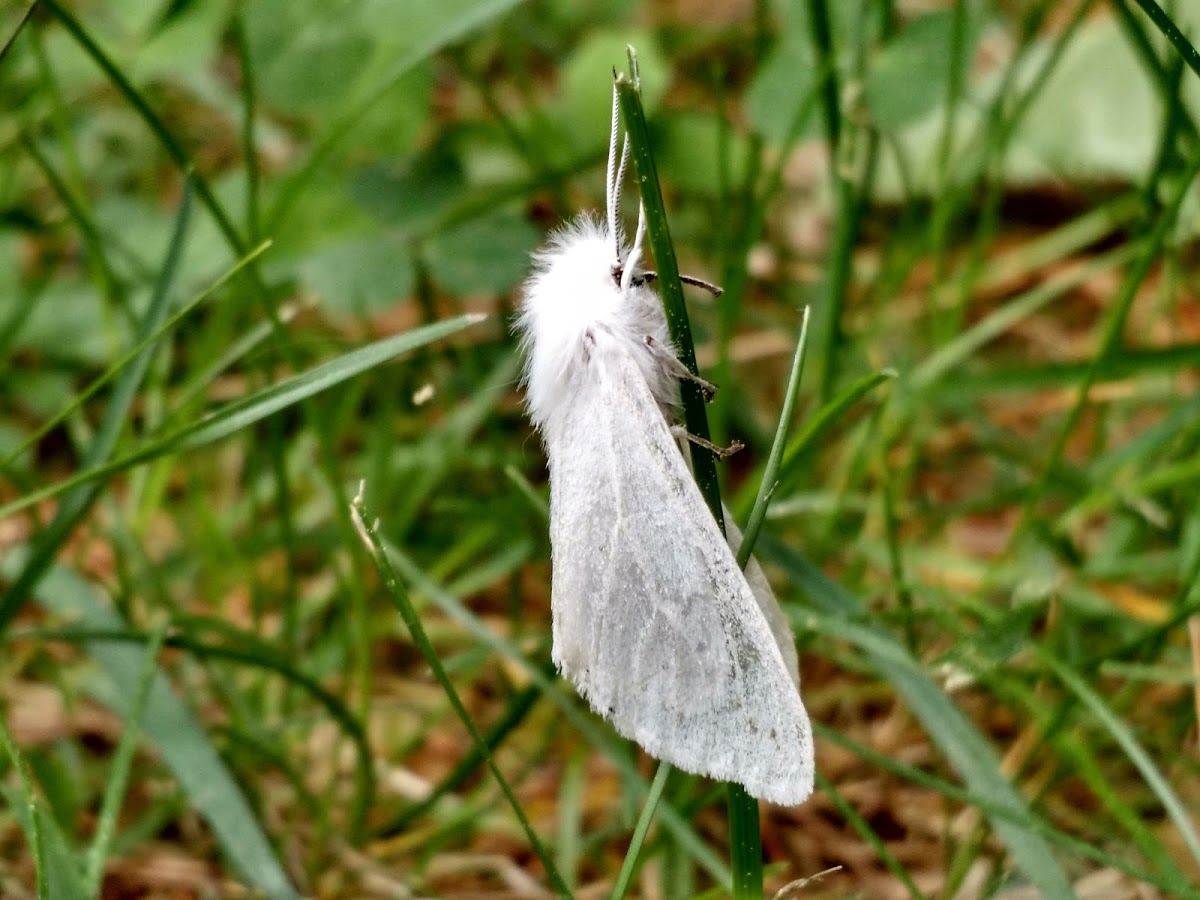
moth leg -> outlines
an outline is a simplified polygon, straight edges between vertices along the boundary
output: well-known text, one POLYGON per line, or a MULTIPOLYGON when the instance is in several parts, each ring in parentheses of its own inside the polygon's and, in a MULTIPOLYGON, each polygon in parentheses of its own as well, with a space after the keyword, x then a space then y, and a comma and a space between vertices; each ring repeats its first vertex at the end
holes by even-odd
POLYGON ((721 447, 706 439, 699 437, 688 432, 684 426, 674 425, 670 429, 673 436, 679 439, 684 439, 709 451, 719 458, 726 459, 744 448, 744 444, 735 439, 726 447, 721 447))
MULTIPOLYGON (((720 297, 723 293, 723 289, 719 286, 695 276, 680 274, 680 281, 689 285, 701 288, 709 293, 715 298, 720 297)), ((658 277, 657 272, 650 270, 642 273, 642 279, 647 283, 655 281, 658 277)))
POLYGON ((647 335, 644 340, 647 347, 664 366, 670 374, 680 379, 690 381, 698 385, 704 394, 706 401, 711 401, 715 395, 717 387, 700 376, 691 372, 675 355, 664 348, 651 336, 647 335))

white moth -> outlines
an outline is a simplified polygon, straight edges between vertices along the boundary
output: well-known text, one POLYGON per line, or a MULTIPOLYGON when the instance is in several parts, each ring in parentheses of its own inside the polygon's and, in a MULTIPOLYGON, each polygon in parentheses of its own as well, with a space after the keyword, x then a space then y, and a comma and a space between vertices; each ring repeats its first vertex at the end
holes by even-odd
MULTIPOLYGON (((558 232, 536 257, 517 321, 523 338, 528 410, 545 443, 549 463, 551 498, 553 660, 595 711, 654 756, 687 771, 743 785, 752 796, 784 805, 799 804, 811 793, 814 773, 811 727, 799 695, 796 651, 788 624, 756 562, 743 573, 701 495, 673 435, 680 375, 688 372, 673 354, 661 302, 639 269, 645 217, 640 217, 633 247, 625 248, 618 220, 619 194, 628 152, 627 142, 618 166, 616 97, 609 159, 607 225, 584 215, 558 232)), ((730 527, 731 543, 740 545, 740 535, 730 527)))

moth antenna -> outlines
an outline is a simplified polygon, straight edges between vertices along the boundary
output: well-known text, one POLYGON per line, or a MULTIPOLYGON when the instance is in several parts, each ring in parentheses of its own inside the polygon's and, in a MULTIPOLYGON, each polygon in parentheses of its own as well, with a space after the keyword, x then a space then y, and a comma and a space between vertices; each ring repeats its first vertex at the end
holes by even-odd
MULTIPOLYGON (((623 143, 620 161, 615 174, 608 200, 608 219, 609 229, 614 241, 614 259, 612 267, 613 276, 621 276, 623 272, 622 252, 624 244, 624 230, 620 220, 620 202, 623 183, 629 155, 629 142, 626 134, 623 143)), ((611 174, 615 151, 615 142, 610 149, 609 170, 611 174)), ((617 111, 614 106, 614 137, 617 124, 617 111)))
POLYGON ((620 265, 621 248, 623 241, 619 220, 619 212, 621 181, 625 164, 623 151, 619 169, 617 163, 617 152, 619 133, 619 101, 617 89, 614 82, 609 149, 606 173, 606 198, 608 227, 614 241, 614 272, 620 265))
POLYGON ((633 245, 625 261, 621 282, 622 293, 628 291, 632 284, 635 271, 641 259, 644 239, 646 232, 646 221, 644 205, 639 201, 639 216, 633 245))
MULTIPOLYGON (((630 145, 628 135, 626 132, 622 144, 622 151, 616 177, 616 188, 619 201, 620 192, 624 181, 630 154, 630 145)), ((619 217, 619 203, 618 201, 617 207, 618 219, 619 217)))

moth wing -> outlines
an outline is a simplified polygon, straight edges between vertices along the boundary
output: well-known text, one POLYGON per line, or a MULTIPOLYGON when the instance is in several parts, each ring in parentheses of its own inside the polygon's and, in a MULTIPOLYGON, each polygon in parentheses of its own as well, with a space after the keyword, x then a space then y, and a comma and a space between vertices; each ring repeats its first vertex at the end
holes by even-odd
POLYGON ((752 795, 782 804, 798 804, 811 792, 813 776, 812 728, 771 628, 695 484, 637 363, 638 343, 598 330, 580 363, 588 368, 567 412, 545 431, 551 472, 552 605, 555 662, 597 712, 610 719, 619 733, 638 742, 651 754, 688 771, 743 784, 752 795))
MULTIPOLYGON (((795 686, 799 689, 799 668, 794 635, 786 616, 782 610, 759 563, 752 555, 744 570, 745 578, 778 646, 786 669, 795 686)), ((735 557, 741 545, 743 536, 734 521, 731 512, 726 508, 724 513, 728 544, 735 557)))

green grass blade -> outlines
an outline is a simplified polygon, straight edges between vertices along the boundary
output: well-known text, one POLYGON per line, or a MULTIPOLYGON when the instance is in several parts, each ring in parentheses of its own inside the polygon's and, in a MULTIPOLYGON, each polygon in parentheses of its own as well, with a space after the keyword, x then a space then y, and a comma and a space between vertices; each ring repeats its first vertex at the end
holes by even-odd
MULTIPOLYGON (((529 680, 587 742, 603 751, 626 785, 642 799, 647 795, 648 785, 624 749, 624 741, 596 723, 595 719, 578 708, 547 672, 532 663, 513 642, 499 635, 473 615, 459 600, 431 578, 398 548, 389 545, 389 557, 404 579, 449 617, 460 624, 482 645, 518 666, 529 680)), ((682 816, 669 804, 659 804, 658 817, 667 831, 714 880, 727 888, 732 884, 730 872, 697 832, 690 821, 682 816)))
POLYGON ((1036 312, 1066 295, 1088 280, 1128 260, 1131 254, 1130 245, 1123 246, 1064 272, 1057 273, 1036 287, 1012 299, 937 349, 911 372, 908 380, 916 390, 928 389, 949 372, 972 358, 984 346, 1036 312))
POLYGON ((846 617, 864 613, 864 604, 793 552, 773 544, 775 562, 783 564, 793 579, 810 597, 822 612, 805 614, 800 624, 807 630, 845 640, 859 648, 878 672, 892 685, 972 792, 987 799, 991 806, 1009 810, 1015 819, 987 813, 992 826, 1011 853, 1013 860, 1042 896, 1054 900, 1073 900, 1075 892, 1046 841, 1035 831, 1018 823, 1031 817, 1023 798, 1003 773, 993 747, 919 665, 907 650, 883 629, 857 624, 846 617))
POLYGON ((1161 6, 1154 0, 1135 0, 1156 26, 1170 42, 1183 60, 1196 75, 1200 78, 1200 54, 1161 6))
MULTIPOLYGON (((380 838, 392 837, 403 832, 415 820, 434 808, 443 797, 459 789, 486 762, 481 748, 473 745, 471 749, 425 799, 405 810, 391 821, 373 831, 373 837, 380 838)), ((542 695, 542 691, 535 685, 522 690, 510 703, 503 714, 484 735, 484 745, 492 755, 503 741, 519 726, 524 722, 542 695)), ((553 667, 544 672, 546 678, 553 677, 553 667)))
POLYGON ((819 444, 822 439, 842 418, 847 411, 876 387, 897 377, 893 370, 885 370, 867 376, 850 385, 809 419, 802 430, 786 449, 783 460, 779 467, 778 483, 788 488, 799 476, 802 464, 806 461, 808 454, 819 444))
MULTIPOLYGON (((623 75, 617 75, 616 82, 623 124, 628 135, 630 151, 647 225, 647 239, 651 247, 658 276, 657 283, 672 340, 680 361, 694 374, 699 374, 687 311, 661 189, 652 152, 648 125, 642 108, 638 86, 623 75)), ((719 487, 713 453, 693 447, 692 457, 694 474, 709 507, 723 532, 724 526, 719 487)), ((704 398, 699 385, 689 380, 682 380, 681 387, 685 426, 690 434, 705 440, 710 437, 704 398)))
POLYGON ((770 499, 778 483, 778 477, 788 433, 798 395, 807 344, 809 317, 809 307, 804 308, 800 330, 774 439, 759 484, 759 489, 745 528, 737 554, 738 566, 744 569, 752 554, 753 547, 765 518, 770 499))
MULTIPOLYGON (((144 735, 155 747, 198 813, 207 821, 222 849, 244 880, 272 900, 298 900, 299 895, 285 873, 236 781, 198 721, 178 697, 165 675, 157 673, 150 688, 144 719, 144 735)), ((55 616, 99 631, 127 631, 126 623, 90 585, 69 569, 53 565, 38 584, 36 599, 55 616)), ((129 717, 145 659, 142 648, 95 641, 86 647, 102 673, 90 686, 101 699, 125 719, 129 717)), ((22 563, 23 552, 12 552, 0 565, 0 576, 10 576, 22 563)))
POLYGON ((992 818, 1003 819, 1032 830, 1081 858, 1091 860, 1102 866, 1125 873, 1136 879, 1169 891, 1168 896, 1200 900, 1200 891, 1179 880, 1161 877, 1154 872, 1132 865, 1119 854, 1110 853, 1104 849, 1073 837, 1031 814, 1018 814, 1008 807, 998 806, 985 797, 946 781, 919 768, 878 752, 830 728, 814 723, 814 730, 818 736, 840 746, 871 764, 904 780, 932 790, 948 800, 977 809, 992 818))
POLYGON ((1043 651, 1038 654, 1042 662, 1091 712, 1104 727, 1140 773, 1171 819, 1196 863, 1200 864, 1200 840, 1188 810, 1126 724, 1114 713, 1097 693, 1073 670, 1059 660, 1052 652, 1043 651))
POLYGON ((1032 519, 1036 505, 1050 485, 1053 474, 1064 454, 1068 440, 1078 424, 1088 404, 1091 391, 1105 362, 1120 346, 1127 317, 1137 294, 1158 258, 1193 183, 1200 171, 1200 154, 1188 166, 1175 187, 1174 193, 1138 246, 1138 255, 1120 290, 1109 306, 1097 349, 1077 387, 1077 395, 1047 454, 1047 460, 1022 509, 1021 519, 1013 530, 1010 544, 1014 544, 1032 519))
POLYGON ((483 321, 488 317, 482 314, 468 314, 415 329, 403 334, 380 340, 312 368, 306 372, 231 403, 194 424, 163 440, 160 444, 177 451, 190 450, 222 439, 262 419, 375 367, 483 321))
POLYGON ((850 289, 854 246, 857 242, 863 205, 859 201, 856 188, 847 173, 842 152, 845 135, 845 124, 840 107, 842 90, 838 75, 837 56, 833 43, 829 8, 825 0, 808 0, 807 5, 811 37, 818 64, 824 73, 822 93, 822 111, 825 122, 829 175, 835 193, 834 232, 829 247, 824 297, 816 312, 816 332, 819 360, 816 390, 820 402, 827 402, 834 388, 838 372, 838 357, 842 340, 842 312, 850 289))
POLYGON ((639 855, 647 835, 660 799, 672 769, 671 765, 665 762, 660 762, 633 833, 612 891, 610 895, 611 900, 619 900, 625 896, 636 870, 639 855))
MULTIPOLYGON (((178 391, 176 410, 191 411, 193 402, 201 398, 220 374, 230 369, 236 363, 246 357, 275 333, 275 323, 271 321, 260 321, 238 335, 213 359, 199 368, 178 391)), ((278 310, 277 320, 280 325, 287 325, 308 305, 298 301, 282 304, 278 310)))
POLYGON ((265 230, 270 233, 278 229, 335 149, 363 118, 411 71, 450 44, 517 5, 521 0, 456 0, 441 4, 443 14, 429 33, 420 36, 414 46, 393 64, 387 75, 340 119, 329 130, 319 141, 308 159, 282 186, 268 215, 265 230))
POLYGON ((412 350, 448 336, 485 319, 484 315, 468 314, 386 338, 350 352, 248 396, 229 403, 208 415, 167 435, 152 439, 143 446, 107 464, 87 469, 59 483, 34 491, 19 499, 0 507, 0 518, 29 507, 40 501, 164 455, 196 449, 224 438, 277 412, 412 350))
MULTIPOLYGON (((1090 733, 1068 728, 1070 711, 1077 697, 1067 697, 1057 703, 1052 710, 1046 710, 1044 700, 1034 695, 1034 689, 1014 688, 1009 684, 1006 689, 1020 696, 1020 701, 1036 724, 1041 742, 1052 741, 1063 759, 1064 770, 1070 771, 1095 794, 1117 828, 1129 835, 1134 845, 1161 875, 1154 883, 1162 885, 1173 895, 1184 895, 1190 879, 1180 868, 1148 819, 1144 816, 1140 791, 1127 791, 1120 783, 1115 783, 1103 763, 1108 754, 1108 745, 1093 741, 1090 733)), ((1061 838, 1050 828, 1047 837, 1056 841, 1061 838)), ((991 675, 982 675, 983 682, 993 682, 991 675)), ((1119 842, 1112 842, 1114 847, 1123 847, 1119 842)))
POLYGON ((246 196, 245 227, 251 241, 257 241, 261 235, 260 218, 260 187, 258 151, 255 129, 257 118, 257 99, 255 62, 250 51, 250 43, 246 28, 244 6, 234 10, 231 26, 242 78, 242 92, 241 148, 246 174, 246 196))
MULTIPOLYGON (((629 58, 632 80, 617 74, 615 80, 622 120, 627 134, 647 226, 647 236, 658 272, 658 284, 670 334, 680 360, 694 375, 698 373, 693 341, 661 189, 651 148, 649 130, 640 98, 636 52, 629 47, 629 58)), ((727 787, 732 852, 733 892, 735 898, 759 898, 762 894, 762 849, 758 818, 758 803, 739 785, 730 783, 727 787)), ((692 446, 693 473, 708 506, 723 534, 725 528, 714 454, 692 446)), ((680 383, 686 429, 691 434, 706 441, 710 435, 704 398, 699 385, 689 379, 680 383)))
POLYGON ((565 767, 559 784, 557 817, 556 852, 556 864, 565 881, 573 891, 579 887, 579 862, 581 857, 584 810, 584 799, 587 783, 586 766, 586 751, 581 749, 571 756, 565 767))
MULTIPOLYGON (((1000 768, 1000 762, 993 748, 928 675, 923 672, 904 648, 883 632, 841 621, 814 616, 806 624, 812 631, 849 640, 865 652, 875 666, 896 689, 962 778, 973 791, 987 798, 992 805, 1010 809, 1018 817, 1026 813, 1024 801, 1000 768)), ((1069 881, 1046 842, 1030 828, 993 817, 990 822, 1026 877, 1037 886, 1043 897, 1072 900, 1074 894, 1069 881)))
POLYGON ((183 172, 187 172, 202 203, 211 215, 236 255, 241 257, 246 251, 245 242, 217 199, 206 179, 196 172, 194 162, 145 98, 73 15, 55 0, 42 0, 42 5, 67 31, 81 46, 130 104, 183 172))
POLYGON ((0 13, 0 64, 5 56, 21 31, 30 20, 37 5, 36 0, 19 0, 19 2, 4 4, 4 8, 0 13))
MULTIPOLYGON (((38 537, 25 567, 0 602, 0 635, 6 630, 9 623, 57 555, 60 548, 99 496, 100 485, 79 483, 61 502, 50 524, 38 537)), ((102 420, 83 458, 84 469, 102 467, 110 457, 151 360, 153 347, 148 345, 135 354, 116 382, 102 420)), ((148 309, 140 325, 141 338, 153 334, 167 316, 169 293, 182 255, 191 215, 191 189, 186 185, 172 238, 148 309)))
POLYGON ((763 852, 759 820, 759 803, 740 784, 729 782, 726 787, 730 842, 730 863, 733 876, 733 897, 737 900, 754 900, 763 893, 763 852))
POLYGON ((141 736, 143 719, 157 667, 157 658, 166 633, 165 626, 160 626, 151 635, 145 646, 143 662, 137 678, 136 693, 124 723, 124 728, 113 761, 97 821, 93 842, 87 853, 84 879, 88 894, 94 897, 100 896, 105 864, 111 848, 117 820, 128 784, 135 753, 141 736))
MULTIPOLYGON (((953 380, 935 382, 927 396, 935 398, 939 403, 969 401, 986 394, 1016 391, 1033 391, 1077 385, 1092 365, 1091 361, 1059 363, 1044 363, 1033 369, 1024 363, 1017 366, 992 366, 985 370, 958 373, 953 380)), ((1169 375, 1200 358, 1200 343, 1180 343, 1162 348, 1116 350, 1100 366, 1096 375, 1096 384, 1160 373, 1169 375)))
POLYGON ((363 519, 364 507, 362 488, 350 507, 353 520, 363 542, 375 563, 390 598, 403 620, 414 642, 428 664, 510 805, 529 841, 531 847, 544 866, 549 880, 555 891, 562 897, 570 897, 571 893, 554 864, 552 857, 543 845, 507 780, 496 763, 483 736, 479 731, 463 703, 436 651, 433 647, 409 598, 408 591, 388 556, 378 530, 378 519, 368 526, 363 519))
MULTIPOLYGON (((322 687, 318 681, 298 668, 290 658, 281 655, 277 647, 262 640, 255 635, 218 620, 201 620, 195 617, 177 616, 173 623, 181 630, 162 641, 165 646, 186 651, 201 660, 214 659, 272 672, 306 693, 324 708, 355 746, 358 799, 350 814, 350 834, 357 834, 363 827, 370 802, 376 792, 371 752, 363 725, 340 699, 322 687), (219 631, 230 643, 218 644, 190 636, 205 627, 219 631)), ((56 640, 90 644, 104 642, 147 644, 153 636, 134 630, 71 628, 29 629, 7 635, 9 642, 23 639, 56 640)))
POLYGON ((0 740, 17 774, 19 787, 15 789, 0 783, 0 797, 5 798, 15 814, 28 841, 35 870, 37 894, 39 898, 63 898, 67 900, 84 900, 89 897, 67 841, 53 816, 49 815, 39 802, 30 777, 26 762, 7 727, 4 716, 0 716, 0 740))
MULTIPOLYGON (((16 298, 7 314, 0 322, 0 375, 6 375, 14 363, 12 348, 20 336, 22 329, 33 315, 37 306, 40 291, 47 285, 44 279, 41 284, 24 291, 16 298)), ((0 467, 0 472, 7 468, 13 457, 9 456, 0 467)))
MULTIPOLYGON (((72 221, 76 224, 87 248, 87 260, 103 286, 102 293, 106 298, 112 300, 119 296, 121 291, 105 252, 104 239, 90 211, 42 151, 37 142, 27 131, 21 130, 19 137, 22 146, 41 171, 47 181, 67 210, 72 221)), ((48 66, 42 65, 44 77, 50 77, 48 66)), ((38 52, 39 63, 44 63, 44 53, 38 52)), ((41 45, 39 41, 35 46, 41 51, 41 45)), ((11 341, 14 337, 8 336, 6 340, 11 341)))
POLYGON ((858 812, 854 805, 839 792, 835 785, 818 772, 816 776, 816 783, 854 830, 869 845, 873 848, 879 860, 908 891, 910 896, 919 900, 927 900, 926 895, 917 887, 907 869, 895 857, 888 848, 884 840, 858 812))
POLYGON ((0 469, 6 468, 77 410, 91 397, 149 350, 161 338, 179 324, 203 302, 229 283, 232 278, 254 259, 261 255, 271 245, 268 240, 255 248, 203 291, 184 304, 112 363, 109 368, 73 397, 72 401, 38 427, 13 451, 0 461, 0 469))

